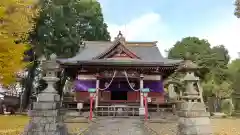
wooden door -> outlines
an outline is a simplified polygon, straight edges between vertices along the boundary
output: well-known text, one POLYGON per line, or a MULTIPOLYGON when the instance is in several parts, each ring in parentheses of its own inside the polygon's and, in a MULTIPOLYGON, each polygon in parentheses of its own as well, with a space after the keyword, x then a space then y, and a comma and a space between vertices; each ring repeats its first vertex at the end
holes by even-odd
POLYGON ((140 97, 139 92, 132 91, 128 91, 128 99, 127 97, 128 101, 135 101, 133 102, 139 101, 140 97))
POLYGON ((100 97, 101 101, 105 101, 110 100, 111 95, 110 91, 101 91, 100 94, 101 92, 100 96, 101 95, 100 97))

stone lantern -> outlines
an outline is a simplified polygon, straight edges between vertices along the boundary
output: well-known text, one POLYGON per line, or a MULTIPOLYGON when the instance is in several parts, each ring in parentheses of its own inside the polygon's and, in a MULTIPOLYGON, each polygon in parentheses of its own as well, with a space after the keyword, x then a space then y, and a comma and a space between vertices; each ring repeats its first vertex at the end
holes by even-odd
POLYGON ((56 62, 56 55, 53 54, 50 56, 50 60, 43 60, 42 63, 42 68, 44 72, 44 74, 47 74, 42 78, 47 82, 48 86, 43 92, 43 93, 47 92, 48 93, 57 93, 57 92, 54 87, 54 84, 60 79, 58 78, 57 77, 57 73, 59 70, 59 66, 56 62))
POLYGON ((31 118, 31 120, 24 133, 26 135, 35 135, 40 134, 53 135, 67 135, 67 129, 64 123, 59 109, 60 109, 60 96, 57 92, 54 87, 54 84, 60 79, 55 76, 57 75, 57 71, 59 71, 59 66, 56 62, 56 57, 55 55, 51 55, 50 60, 43 61, 42 66, 43 70, 43 72, 44 70, 46 75, 42 78, 47 81, 45 82, 48 84, 47 88, 40 93, 37 97, 37 102, 34 102, 33 106, 33 110, 30 111, 29 115, 31 118))
POLYGON ((182 102, 180 103, 178 115, 179 115, 178 128, 178 135, 199 135, 201 134, 208 135, 212 134, 212 131, 209 116, 210 118, 210 113, 206 111, 206 108, 204 103, 202 100, 202 91, 200 87, 199 78, 194 75, 194 71, 200 70, 199 69, 199 67, 191 61, 190 60, 186 58, 184 62, 180 65, 177 71, 185 74, 184 78, 181 80, 183 81, 185 86, 185 90, 181 98, 182 98, 182 102), (193 85, 196 84, 196 86, 193 85))
POLYGON ((199 78, 195 76, 193 72, 187 72, 182 81, 184 82, 185 87, 185 91, 182 96, 181 99, 186 100, 201 100, 200 93, 199 89, 198 91, 198 85, 196 88, 195 85, 199 82, 199 78))
POLYGON ((182 79, 181 81, 183 82, 185 86, 185 90, 181 96, 180 98, 183 100, 187 101, 190 100, 200 100, 200 102, 203 102, 202 91, 202 89, 200 85, 200 81, 199 77, 195 76, 195 72, 201 69, 194 63, 190 60, 189 59, 189 54, 187 54, 183 62, 179 67, 177 70, 177 72, 180 72, 184 74, 185 75, 182 79))

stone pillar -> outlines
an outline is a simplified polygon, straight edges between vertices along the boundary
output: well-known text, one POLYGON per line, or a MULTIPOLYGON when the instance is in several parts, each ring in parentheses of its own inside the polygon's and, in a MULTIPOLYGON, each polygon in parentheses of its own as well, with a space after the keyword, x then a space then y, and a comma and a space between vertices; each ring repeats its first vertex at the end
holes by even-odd
POLYGON ((185 86, 185 91, 182 96, 181 99, 182 99, 182 103, 180 103, 178 115, 179 115, 178 126, 178 131, 177 135, 208 135, 212 134, 212 131, 210 121, 210 113, 206 111, 206 109, 205 105, 202 101, 202 97, 199 97, 203 94, 201 94, 195 89, 194 84, 194 83, 199 82, 199 78, 194 75, 193 71, 197 69, 199 69, 190 61, 184 61, 182 68, 180 65, 179 71, 183 71, 186 75, 183 79, 183 81, 186 87, 185 86))
POLYGON ((99 89, 100 81, 98 75, 96 78, 96 93, 95 104, 95 108, 97 108, 99 103, 99 89))
POLYGON ((144 86, 144 81, 143 83, 144 80, 143 79, 144 77, 142 73, 140 76, 140 108, 144 108, 143 94, 141 91, 142 88, 143 90, 144 86))
POLYGON ((46 76, 42 78, 48 83, 48 87, 42 92, 38 95, 38 101, 33 104, 33 110, 29 111, 29 115, 31 119, 28 126, 27 127, 24 132, 24 135, 66 135, 68 134, 67 129, 60 114, 60 94, 59 96, 56 90, 55 90, 53 85, 59 80, 56 76, 56 72, 58 71, 58 65, 55 61, 55 56, 51 55, 51 60, 47 61, 44 61, 43 66, 43 70, 46 71, 46 76))

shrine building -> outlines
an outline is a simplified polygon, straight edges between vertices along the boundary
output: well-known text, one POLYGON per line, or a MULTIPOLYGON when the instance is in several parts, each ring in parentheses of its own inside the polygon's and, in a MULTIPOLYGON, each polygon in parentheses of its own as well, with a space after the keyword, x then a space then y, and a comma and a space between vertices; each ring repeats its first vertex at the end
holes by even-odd
POLYGON ((161 54, 156 44, 157 42, 127 42, 120 31, 119 34, 114 41, 86 41, 84 45, 76 56, 72 58, 58 60, 58 62, 63 69, 64 67, 66 74, 74 79, 75 101, 78 103, 82 103, 85 105, 89 105, 89 95, 88 88, 96 88, 97 91, 94 104, 95 108, 102 105, 119 104, 134 105, 143 107, 143 98, 141 93, 139 90, 143 88, 148 88, 151 90, 148 94, 148 105, 165 104, 165 96, 163 81, 178 68, 181 60, 175 60, 164 58, 161 54))

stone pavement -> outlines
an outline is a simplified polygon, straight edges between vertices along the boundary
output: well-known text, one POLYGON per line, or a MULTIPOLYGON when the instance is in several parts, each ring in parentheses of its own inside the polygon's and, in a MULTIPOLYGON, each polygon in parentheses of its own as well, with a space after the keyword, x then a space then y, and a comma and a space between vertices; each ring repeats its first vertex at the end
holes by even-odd
POLYGON ((122 118, 104 118, 96 121, 96 123, 94 123, 84 135, 151 135, 144 131, 143 124, 143 123, 140 119, 122 118))

